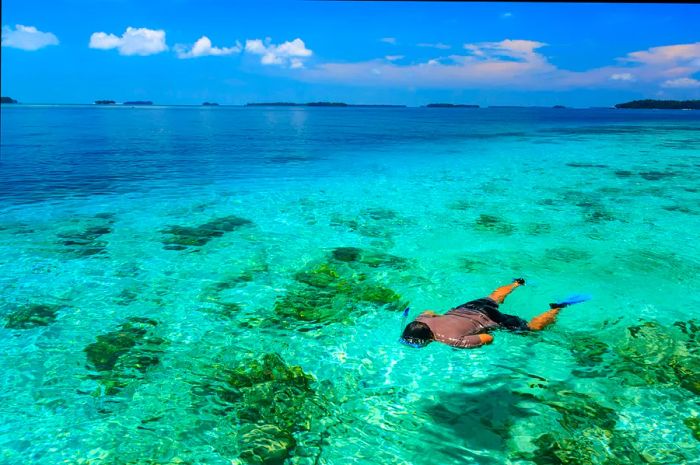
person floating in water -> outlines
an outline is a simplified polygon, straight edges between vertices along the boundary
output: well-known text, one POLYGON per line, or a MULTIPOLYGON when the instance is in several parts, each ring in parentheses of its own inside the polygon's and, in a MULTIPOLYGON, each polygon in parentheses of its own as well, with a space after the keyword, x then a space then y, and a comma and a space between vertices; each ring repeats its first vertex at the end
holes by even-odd
POLYGON ((518 332, 529 331, 539 331, 552 324, 562 308, 566 307, 569 303, 550 304, 549 310, 533 318, 529 323, 520 317, 501 313, 498 309, 508 295, 518 287, 526 284, 524 279, 518 278, 511 284, 497 288, 487 297, 467 302, 449 311, 443 315, 439 315, 430 310, 423 312, 413 321, 406 326, 400 339, 403 343, 418 348, 423 347, 433 341, 438 341, 457 348, 473 348, 492 343, 495 338, 488 332, 497 329, 505 329, 518 332))

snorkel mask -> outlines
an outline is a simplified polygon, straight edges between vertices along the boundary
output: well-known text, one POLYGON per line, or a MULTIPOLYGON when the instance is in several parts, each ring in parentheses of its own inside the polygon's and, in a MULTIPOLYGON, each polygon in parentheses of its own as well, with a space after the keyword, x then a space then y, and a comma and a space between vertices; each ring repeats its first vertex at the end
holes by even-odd
POLYGON ((410 347, 418 349, 425 347, 430 341, 426 341, 422 343, 419 343, 411 342, 403 338, 399 338, 399 342, 410 347))

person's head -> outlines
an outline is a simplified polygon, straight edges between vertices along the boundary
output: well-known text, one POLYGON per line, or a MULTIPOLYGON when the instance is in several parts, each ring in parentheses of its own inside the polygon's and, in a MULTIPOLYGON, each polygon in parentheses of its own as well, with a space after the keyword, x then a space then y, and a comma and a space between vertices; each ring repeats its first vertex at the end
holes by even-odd
POLYGON ((402 342, 417 348, 424 347, 435 339, 434 335, 428 325, 424 323, 416 321, 414 321, 407 325, 402 334, 401 339, 402 342))

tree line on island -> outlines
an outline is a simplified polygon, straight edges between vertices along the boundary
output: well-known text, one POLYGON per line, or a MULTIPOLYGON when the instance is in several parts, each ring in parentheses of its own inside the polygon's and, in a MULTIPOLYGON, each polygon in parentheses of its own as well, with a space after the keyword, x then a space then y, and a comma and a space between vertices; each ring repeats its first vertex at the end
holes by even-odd
POLYGON ((700 100, 687 100, 683 101, 675 100, 662 100, 646 99, 644 100, 636 100, 615 105, 615 108, 622 109, 671 109, 688 110, 692 109, 696 110, 700 109, 700 100))
MULTIPOLYGON (((700 100, 665 100, 645 99, 616 104, 613 108, 620 109, 662 109, 685 110, 700 110, 700 100)), ((348 107, 371 108, 404 108, 408 105, 386 104, 350 104, 343 102, 335 102, 320 101, 316 102, 299 103, 291 102, 252 102, 244 105, 248 107, 348 107)), ((480 108, 480 105, 470 104, 440 103, 429 103, 423 108, 480 108)), ((153 101, 139 100, 137 101, 126 101, 120 104, 128 106, 144 106, 153 105, 153 101)), ((106 99, 93 101, 95 105, 117 105, 117 101, 106 99)), ((1 104, 18 104, 18 101, 8 96, 1 96, 0 100, 1 104)), ((201 106, 220 106, 215 102, 203 102, 201 106)), ((490 108, 522 108, 507 106, 490 106, 490 108)), ((564 105, 553 105, 553 109, 565 109, 564 105)))

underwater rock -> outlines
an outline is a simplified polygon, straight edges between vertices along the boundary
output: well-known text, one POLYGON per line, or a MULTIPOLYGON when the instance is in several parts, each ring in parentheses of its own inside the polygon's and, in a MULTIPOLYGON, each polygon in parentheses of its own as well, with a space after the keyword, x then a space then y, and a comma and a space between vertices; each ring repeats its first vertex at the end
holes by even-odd
POLYGON ((28 305, 20 306, 9 314, 6 319, 5 328, 12 329, 29 329, 41 326, 47 326, 55 321, 59 310, 62 306, 47 304, 30 304, 28 305))
POLYGON ((159 324, 152 319, 136 317, 130 317, 114 331, 98 336, 96 342, 92 343, 85 347, 84 351, 87 357, 88 367, 98 373, 89 375, 89 379, 95 379, 103 386, 105 395, 112 395, 117 393, 131 382, 142 378, 146 371, 160 362, 160 357, 167 342, 163 339, 153 335, 153 329, 159 324))
POLYGON ((614 172, 615 176, 616 176, 620 178, 627 178, 631 177, 634 173, 632 171, 626 170, 617 170, 614 172))
POLYGON ((62 240, 58 242, 67 248, 67 252, 78 258, 105 254, 106 250, 107 242, 98 239, 112 232, 111 225, 114 223, 113 214, 97 214, 94 219, 100 220, 99 224, 87 227, 81 231, 73 231, 56 234, 62 240))
POLYGON ((206 288, 203 294, 205 298, 204 300, 213 301, 217 301, 221 292, 243 286, 255 280, 258 276, 269 272, 269 265, 265 262, 258 262, 250 265, 238 272, 225 276, 222 280, 211 285, 206 288))
POLYGON ((549 431, 536 437, 532 442, 535 450, 525 451, 519 450, 514 453, 514 458, 525 459, 540 465, 565 464, 569 465, 590 464, 610 465, 617 464, 645 463, 638 461, 626 462, 628 458, 638 459, 639 455, 635 448, 635 442, 625 431, 617 430, 618 416, 615 410, 598 402, 590 395, 568 389, 561 383, 558 390, 556 385, 552 385, 546 390, 538 391, 538 395, 525 395, 539 404, 538 411, 542 414, 547 414, 545 406, 551 408, 557 413, 556 422, 553 422, 549 431))
POLYGON ((589 252, 564 246, 545 250, 545 255, 547 260, 551 260, 560 261, 568 263, 575 261, 588 260, 593 256, 589 252))
POLYGON ((516 457, 528 460, 538 465, 575 465, 584 464, 589 465, 603 463, 604 453, 595 449, 585 438, 567 437, 558 437, 551 433, 545 433, 534 440, 533 444, 536 448, 534 452, 518 453, 516 457))
POLYGON ((361 211, 359 215, 367 217, 373 220, 380 220, 378 221, 387 220, 395 220, 398 216, 396 212, 392 210, 384 208, 368 208, 361 211))
POLYGON ((195 396, 216 397, 218 408, 235 424, 240 425, 236 438, 240 459, 250 464, 281 465, 292 455, 297 445, 295 434, 312 430, 314 424, 327 415, 327 399, 314 389, 317 379, 303 371, 301 367, 288 365, 278 353, 267 353, 259 357, 249 355, 240 360, 235 367, 225 366, 218 367, 215 374, 193 389, 195 396))
POLYGON ((199 310, 223 320, 231 320, 242 311, 243 307, 239 304, 234 302, 223 302, 218 300, 210 304, 199 308, 199 310))
POLYGON ((354 247, 340 247, 333 250, 332 253, 333 259, 346 262, 351 262, 358 261, 360 258, 362 253, 362 249, 354 247))
POLYGON ((559 422, 564 429, 568 431, 579 429, 586 429, 594 426, 606 430, 611 430, 615 428, 617 421, 617 415, 614 409, 602 405, 594 400, 591 396, 574 391, 566 390, 557 391, 557 400, 548 399, 541 402, 560 413, 561 417, 559 422))
POLYGON ((476 230, 492 232, 500 234, 509 235, 513 233, 516 229, 513 225, 495 216, 486 214, 481 214, 475 222, 475 228, 476 230))
POLYGON ((457 200, 447 205, 447 208, 452 209, 450 210, 465 211, 470 209, 474 206, 473 205, 472 203, 466 200, 457 200))
POLYGON ((551 232, 551 225, 547 223, 529 223, 526 227, 526 231, 528 235, 532 235, 535 236, 545 234, 551 232))
POLYGON ((166 249, 173 250, 183 250, 186 248, 194 246, 203 246, 213 239, 221 237, 225 234, 253 224, 250 220, 231 215, 225 217, 217 218, 196 227, 182 226, 177 225, 166 228, 160 232, 170 235, 163 242, 166 249))
POLYGON ((680 387, 696 395, 700 395, 700 357, 684 356, 675 356, 670 360, 669 365, 674 371, 680 387))
POLYGON ((125 288, 114 298, 115 302, 119 305, 126 306, 132 303, 138 299, 138 295, 135 291, 131 289, 125 288))
POLYGON ((599 223, 613 221, 616 219, 612 214, 604 210, 600 209, 595 209, 593 210, 589 210, 584 213, 584 221, 591 223, 599 223))
POLYGON ((283 430, 274 425, 258 425, 248 424, 241 428, 240 437, 241 449, 240 458, 246 462, 251 464, 274 465, 282 465, 290 456, 291 451, 295 449, 297 444, 292 434, 288 431, 283 430))
POLYGON ((648 171, 644 172, 640 172, 639 175, 644 179, 650 181, 662 180, 663 179, 675 177, 677 173, 672 171, 648 171))
POLYGON ((576 370, 575 375, 582 377, 614 377, 622 385, 638 387, 651 386, 676 386, 697 395, 700 394, 700 355, 697 348, 698 327, 694 320, 687 322, 678 322, 673 325, 682 329, 680 335, 654 321, 645 321, 627 328, 628 339, 611 347, 591 336, 574 339, 574 343, 570 348, 579 365, 585 367, 597 366, 597 372, 588 372, 584 370, 576 370))
POLYGON ((363 221, 359 221, 356 219, 350 219, 334 216, 331 220, 331 226, 344 227, 363 236, 367 237, 384 239, 388 239, 393 236, 393 232, 384 226, 363 221))
POLYGON ((695 214, 695 212, 686 206, 682 205, 673 205, 669 206, 665 206, 661 207, 665 210, 679 212, 687 214, 695 214))
POLYGON ((608 168, 608 165, 600 164, 588 163, 572 162, 568 162, 570 163, 566 163, 566 166, 578 168, 608 168))
POLYGON ((480 260, 465 257, 460 259, 459 260, 459 265, 460 269, 469 272, 473 272, 482 269, 487 264, 480 260))
POLYGON ((340 247, 333 249, 331 255, 332 259, 343 262, 352 263, 354 262, 366 265, 373 268, 384 266, 397 269, 407 269, 409 261, 405 258, 378 251, 365 250, 355 247, 340 247))
POLYGON ((604 360, 604 355, 610 353, 610 346, 592 334, 576 336, 571 336, 571 345, 569 348, 578 365, 588 367, 600 365, 604 360))
POLYGON ((351 314, 359 309, 366 313, 368 304, 396 311, 404 309, 401 296, 390 289, 368 278, 366 274, 358 272, 340 261, 337 266, 332 263, 322 263, 297 272, 293 277, 297 283, 275 302, 274 310, 277 315, 284 318, 290 317, 302 321, 321 323, 346 322, 352 321, 351 314))
POLYGON ((684 421, 685 426, 691 430, 693 436, 696 440, 700 441, 700 417, 694 416, 692 417, 687 417, 684 421))
POLYGON ((409 262, 410 261, 405 258, 394 255, 376 251, 367 251, 362 254, 360 261, 363 264, 373 268, 382 267, 387 267, 402 270, 408 268, 409 262))
POLYGON ((358 215, 350 217, 337 214, 333 214, 330 219, 331 226, 346 228, 363 236, 367 237, 383 239, 389 239, 395 234, 396 230, 410 223, 410 221, 398 215, 395 211, 382 208, 371 208, 360 211, 358 215))

